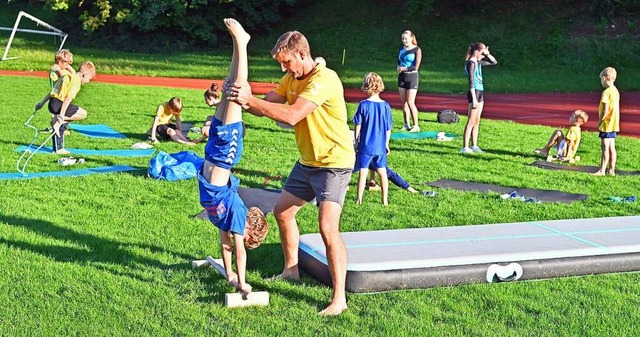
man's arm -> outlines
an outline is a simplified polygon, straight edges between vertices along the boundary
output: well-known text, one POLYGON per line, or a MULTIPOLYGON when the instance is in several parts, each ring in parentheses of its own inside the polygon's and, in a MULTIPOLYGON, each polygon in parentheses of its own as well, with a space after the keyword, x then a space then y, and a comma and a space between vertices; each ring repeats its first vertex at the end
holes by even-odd
POLYGON ((301 120, 311 113, 317 108, 316 104, 302 97, 298 97, 294 103, 290 105, 286 104, 286 97, 279 95, 272 91, 267 94, 264 99, 260 99, 252 95, 250 85, 247 83, 241 87, 234 87, 230 88, 230 95, 227 96, 229 100, 237 102, 247 111, 257 116, 264 116, 279 122, 294 126, 301 120))

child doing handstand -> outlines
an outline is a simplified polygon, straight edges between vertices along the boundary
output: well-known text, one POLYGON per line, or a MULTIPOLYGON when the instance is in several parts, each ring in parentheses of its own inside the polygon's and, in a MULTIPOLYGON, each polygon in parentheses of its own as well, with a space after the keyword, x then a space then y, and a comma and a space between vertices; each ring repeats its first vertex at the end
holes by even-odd
POLYGON ((159 135, 165 139, 170 139, 176 142, 189 145, 194 145, 196 144, 189 139, 180 131, 182 126, 181 123, 180 114, 182 110, 182 102, 180 98, 176 97, 172 97, 169 101, 158 106, 156 116, 151 128, 151 134, 149 138, 152 142, 158 142, 157 135, 159 135), (175 118, 175 124, 170 122, 175 118))
POLYGON ((360 102, 353 119, 355 125, 356 159, 354 170, 359 171, 357 198, 356 203, 361 204, 364 191, 367 180, 367 174, 370 167, 376 171, 380 177, 382 192, 382 202, 384 206, 388 205, 388 181, 386 169, 387 165, 387 155, 389 152, 389 142, 392 125, 392 118, 390 105, 379 97, 380 92, 384 91, 384 84, 381 77, 377 73, 370 72, 365 76, 361 89, 369 95, 367 99, 360 102))
MULTIPOLYGON (((256 247, 264 240, 268 227, 264 214, 256 206, 248 210, 238 194, 239 180, 229 170, 239 162, 243 152, 244 125, 242 119, 242 107, 235 102, 225 99, 220 102, 212 120, 210 137, 205 148, 205 162, 199 176, 200 203, 207 211, 209 219, 219 230, 224 265, 227 275, 227 281, 239 291, 245 295, 251 292, 252 288, 246 281, 246 254, 245 247, 252 249, 256 247), (232 271, 232 254, 235 250, 237 274, 232 271)), ((247 45, 251 37, 235 19, 224 19, 224 22, 233 38, 233 55, 229 78, 239 86, 248 80, 248 66, 247 45)))
POLYGON ((554 131, 546 145, 542 148, 535 149, 534 152, 543 156, 548 157, 550 149, 555 146, 558 160, 574 162, 576 154, 581 138, 581 126, 588 121, 588 114, 581 110, 576 110, 569 116, 569 122, 570 126, 564 134, 560 128, 554 131))

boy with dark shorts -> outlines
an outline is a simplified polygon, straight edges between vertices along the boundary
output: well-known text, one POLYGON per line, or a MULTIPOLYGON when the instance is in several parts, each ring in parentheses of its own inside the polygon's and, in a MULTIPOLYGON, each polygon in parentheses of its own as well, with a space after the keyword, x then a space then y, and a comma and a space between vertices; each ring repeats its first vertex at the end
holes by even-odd
POLYGON ((617 72, 615 68, 611 67, 606 67, 600 74, 601 85, 605 88, 602 93, 600 100, 598 109, 599 117, 598 129, 601 140, 601 148, 602 152, 600 169, 592 175, 601 176, 607 174, 613 176, 615 175, 615 167, 617 159, 617 153, 615 145, 615 140, 619 131, 620 111, 619 105, 620 99, 620 95, 614 83, 617 77, 617 72))
POLYGON ((52 91, 45 96, 35 107, 36 110, 41 109, 47 101, 49 101, 48 108, 52 115, 52 119, 51 124, 54 132, 53 141, 53 152, 59 154, 70 154, 64 147, 64 131, 67 129, 69 121, 75 121, 87 118, 87 111, 71 103, 81 89, 81 85, 89 83, 91 79, 95 77, 96 73, 94 64, 89 61, 82 63, 78 72, 74 73, 67 72, 56 81, 52 91))
MULTIPOLYGON (((239 181, 230 171, 240 160, 243 150, 244 125, 242 119, 242 107, 237 103, 224 99, 220 104, 211 123, 210 137, 205 149, 205 162, 199 176, 200 202, 207 212, 209 220, 218 228, 222 247, 223 261, 228 283, 245 295, 251 292, 252 288, 246 281, 246 254, 245 247, 251 249, 256 248, 265 238, 268 228, 268 223, 259 208, 255 207, 248 210, 238 194, 239 181), (237 275, 233 270, 232 257, 235 249, 237 275)), ((248 64, 247 47, 250 37, 239 23, 233 19, 225 19, 224 22, 233 38, 233 58, 229 76, 232 81, 243 84, 248 78, 248 64)))

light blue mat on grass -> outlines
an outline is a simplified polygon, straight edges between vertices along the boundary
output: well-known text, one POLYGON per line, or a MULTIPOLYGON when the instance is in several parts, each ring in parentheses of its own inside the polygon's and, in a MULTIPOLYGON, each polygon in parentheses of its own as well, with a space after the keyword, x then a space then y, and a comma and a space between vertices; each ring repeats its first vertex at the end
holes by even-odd
POLYGON ((69 128, 79 133, 89 137, 96 138, 127 138, 124 135, 116 131, 110 127, 106 125, 102 124, 89 125, 83 124, 78 124, 70 123, 69 128))
POLYGON ((105 166, 101 167, 80 169, 76 170, 58 171, 28 173, 26 176, 19 172, 5 173, 0 173, 0 180, 5 180, 26 179, 48 177, 72 177, 83 176, 92 174, 109 173, 122 172, 136 170, 134 167, 123 165, 118 165, 116 166, 105 166))
MULTIPOLYGON (((68 148, 67 149, 70 153, 74 155, 95 156, 105 156, 128 157, 139 157, 152 156, 156 149, 131 149, 109 150, 76 149, 68 148)), ((34 146, 29 147, 24 145, 17 148, 15 152, 23 152, 30 148, 33 152, 38 147, 34 146)), ((43 146, 38 152, 39 153, 52 154, 52 148, 47 146, 43 146)))
MULTIPOLYGON (((413 133, 407 132, 397 132, 391 134, 390 139, 436 139, 438 132, 432 131, 424 131, 422 132, 413 133)), ((451 133, 445 133, 445 137, 455 138, 459 136, 451 133)))

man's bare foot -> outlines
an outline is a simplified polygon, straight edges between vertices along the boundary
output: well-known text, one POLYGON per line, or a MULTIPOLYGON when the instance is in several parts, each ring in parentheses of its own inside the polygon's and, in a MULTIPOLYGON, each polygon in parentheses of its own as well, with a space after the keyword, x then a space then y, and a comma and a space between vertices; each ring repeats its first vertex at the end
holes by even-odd
POLYGON ((604 176, 605 174, 605 172, 599 170, 599 171, 592 173, 590 174, 593 176, 604 176))
POLYGON ((269 281, 285 280, 286 281, 299 281, 300 279, 299 273, 295 272, 291 272, 283 271, 283 273, 279 274, 267 279, 269 281))
POLYGON ((338 303, 333 303, 333 302, 327 307, 318 313, 318 315, 323 316, 335 316, 339 315, 344 311, 348 309, 348 307, 346 303, 346 301, 338 303))
POLYGON ((228 29, 231 34, 235 39, 240 46, 247 45, 251 37, 244 29, 241 24, 232 18, 225 18, 224 22, 228 29))

